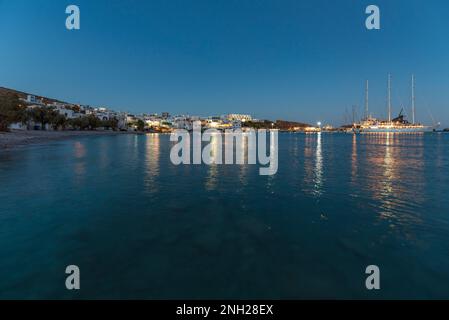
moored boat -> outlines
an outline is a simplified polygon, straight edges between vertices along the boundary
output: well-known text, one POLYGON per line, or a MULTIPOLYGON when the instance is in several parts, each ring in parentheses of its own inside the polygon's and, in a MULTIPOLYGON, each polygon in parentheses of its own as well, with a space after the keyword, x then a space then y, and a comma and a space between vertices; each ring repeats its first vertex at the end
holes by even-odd
POLYGON ((435 131, 438 125, 428 126, 430 125, 425 125, 415 122, 415 96, 414 91, 415 87, 414 82, 414 77, 412 74, 412 122, 408 121, 403 113, 403 108, 396 118, 391 119, 391 76, 388 74, 388 120, 379 120, 369 115, 368 110, 368 80, 366 85, 365 108, 365 118, 360 122, 353 125, 353 132, 358 133, 422 133, 435 131))

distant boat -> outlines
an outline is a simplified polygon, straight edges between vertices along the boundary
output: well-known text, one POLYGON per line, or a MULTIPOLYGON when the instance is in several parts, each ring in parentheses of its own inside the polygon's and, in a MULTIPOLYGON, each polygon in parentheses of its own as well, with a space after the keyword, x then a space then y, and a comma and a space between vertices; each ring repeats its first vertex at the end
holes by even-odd
POLYGON ((388 74, 388 120, 379 120, 369 115, 368 110, 368 80, 366 84, 365 109, 365 118, 361 122, 353 124, 353 132, 358 133, 413 133, 430 132, 435 131, 438 126, 430 126, 421 124, 415 122, 415 96, 414 92, 415 86, 414 81, 414 77, 412 74, 412 123, 406 120, 402 109, 396 118, 391 119, 391 76, 388 74))

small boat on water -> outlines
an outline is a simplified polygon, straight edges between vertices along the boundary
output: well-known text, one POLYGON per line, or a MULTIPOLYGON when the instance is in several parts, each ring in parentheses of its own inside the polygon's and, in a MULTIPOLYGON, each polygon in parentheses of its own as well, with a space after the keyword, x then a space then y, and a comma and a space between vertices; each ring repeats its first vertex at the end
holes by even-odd
POLYGON ((354 123, 353 128, 353 133, 419 133, 435 131, 439 124, 433 126, 425 125, 415 122, 415 96, 414 91, 415 87, 414 82, 414 77, 412 74, 412 122, 407 121, 402 108, 399 114, 396 118, 391 119, 391 76, 388 74, 388 120, 379 120, 369 115, 368 110, 368 80, 366 84, 365 107, 365 118, 358 123, 354 123))

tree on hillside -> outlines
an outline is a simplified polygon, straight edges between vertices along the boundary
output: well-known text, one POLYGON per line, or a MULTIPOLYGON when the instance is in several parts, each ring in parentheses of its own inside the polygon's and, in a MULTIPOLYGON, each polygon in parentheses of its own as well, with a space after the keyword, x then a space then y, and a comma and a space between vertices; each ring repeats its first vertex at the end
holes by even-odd
POLYGON ((75 129, 84 130, 94 130, 99 127, 103 126, 103 122, 94 115, 90 113, 90 115, 72 119, 67 120, 67 125, 69 125, 75 129))
POLYGON ((271 129, 276 128, 275 124, 272 123, 274 122, 267 120, 262 121, 264 122, 259 122, 249 121, 243 122, 242 125, 243 127, 247 127, 255 129, 271 129))
POLYGON ((73 128, 74 129, 82 129, 81 126, 82 126, 82 122, 81 118, 75 118, 73 119, 69 119, 67 120, 67 124, 73 128))
POLYGON ((58 112, 51 108, 43 107, 35 107, 33 108, 28 110, 29 117, 35 122, 41 124, 41 130, 46 130, 46 126, 47 124, 51 124, 53 119, 54 119, 59 115, 58 112))
POLYGON ((118 126, 118 119, 114 118, 109 118, 111 119, 101 121, 101 126, 105 127, 107 129, 117 130, 118 126))
POLYGON ((50 119, 50 123, 53 127, 53 128, 57 130, 60 129, 65 129, 68 123, 67 119, 64 115, 57 113, 59 114, 54 114, 50 119))
POLYGON ((8 127, 11 123, 18 122, 24 122, 25 118, 25 108, 21 104, 18 95, 12 93, 8 93, 0 96, 0 131, 8 131, 8 127))
POLYGON ((91 130, 93 130, 97 128, 101 125, 101 120, 96 117, 95 115, 91 114, 87 117, 90 131, 91 130))
POLYGON ((137 129, 139 131, 144 131, 145 125, 144 121, 140 119, 138 119, 136 123, 137 129))

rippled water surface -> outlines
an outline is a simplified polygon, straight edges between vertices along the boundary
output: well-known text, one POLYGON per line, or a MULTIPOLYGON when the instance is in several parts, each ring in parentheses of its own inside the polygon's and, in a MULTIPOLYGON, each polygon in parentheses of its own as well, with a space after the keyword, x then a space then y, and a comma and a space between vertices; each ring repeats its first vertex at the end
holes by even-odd
POLYGON ((449 134, 405 135, 293 134, 279 133, 279 170, 275 176, 260 176, 257 165, 199 165, 177 166, 170 163, 170 143, 168 135, 126 135, 82 138, 0 152, 0 297, 5 298, 418 298, 449 298, 449 134), (381 272, 381 291, 365 290, 365 267, 371 264, 379 265, 381 272), (77 264, 81 270, 81 291, 65 290, 65 266, 77 264))

